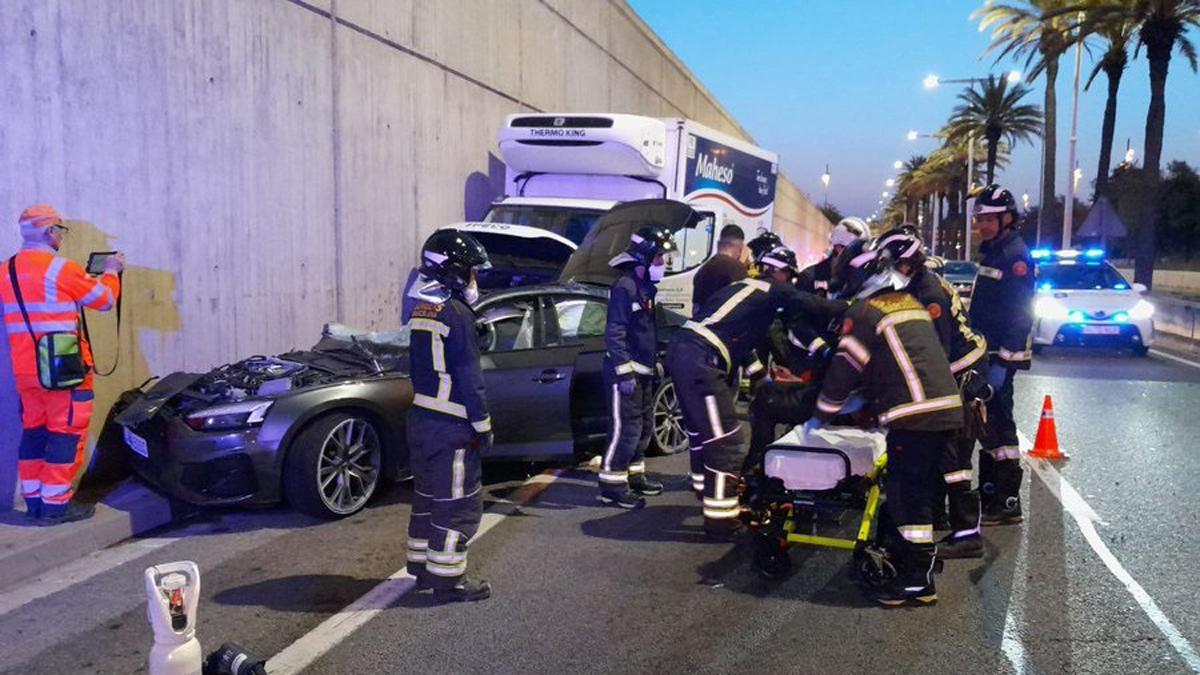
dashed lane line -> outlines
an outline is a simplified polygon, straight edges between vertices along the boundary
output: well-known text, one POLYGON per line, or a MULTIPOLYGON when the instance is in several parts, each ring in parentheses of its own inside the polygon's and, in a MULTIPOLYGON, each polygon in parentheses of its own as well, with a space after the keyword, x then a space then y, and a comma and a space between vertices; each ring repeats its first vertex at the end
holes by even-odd
MULTIPOLYGON (((1097 531, 1095 525, 1102 522, 1098 515, 1068 481, 1047 461, 1030 457, 1026 453, 1023 460, 1062 504, 1064 510, 1072 516, 1090 546, 1109 570, 1125 587, 1146 615, 1193 672, 1200 673, 1200 656, 1192 645, 1179 631, 1148 593, 1123 566, 1109 548, 1097 531)), ((1025 434, 1019 434, 1023 452, 1027 452, 1032 446, 1025 434)))
MULTIPOLYGON (((394 604, 397 600, 415 587, 415 579, 402 567, 358 599, 313 629, 270 659, 267 664, 267 671, 272 675, 291 675, 302 671, 376 616, 394 604)), ((558 478, 562 470, 541 473, 528 479, 506 500, 519 505, 528 505, 558 478)), ((484 513, 473 541, 485 535, 505 518, 506 514, 489 511, 484 513)))

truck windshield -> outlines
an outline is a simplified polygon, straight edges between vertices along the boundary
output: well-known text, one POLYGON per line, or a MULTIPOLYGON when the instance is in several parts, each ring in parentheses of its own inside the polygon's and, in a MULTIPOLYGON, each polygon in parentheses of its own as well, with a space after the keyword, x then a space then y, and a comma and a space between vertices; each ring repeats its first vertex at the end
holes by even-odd
POLYGON ((483 222, 503 223, 541 228, 568 239, 577 245, 581 244, 585 236, 596 222, 605 212, 601 210, 570 207, 559 207, 540 205, 512 205, 505 204, 492 206, 483 222))
POLYGON ((1086 263, 1084 264, 1043 264, 1038 266, 1037 283, 1039 289, 1046 290, 1124 290, 1130 287, 1122 275, 1106 263, 1086 263))

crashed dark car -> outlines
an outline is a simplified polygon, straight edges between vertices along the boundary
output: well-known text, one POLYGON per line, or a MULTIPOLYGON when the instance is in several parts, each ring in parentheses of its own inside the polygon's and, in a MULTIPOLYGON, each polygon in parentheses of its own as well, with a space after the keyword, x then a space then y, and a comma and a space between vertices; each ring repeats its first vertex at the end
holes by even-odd
MULTIPOLYGON (((138 394, 117 417, 136 474, 174 497, 197 505, 270 504, 285 501, 302 512, 321 517, 344 517, 364 508, 382 479, 401 480, 408 474, 404 422, 414 394, 408 376, 407 329, 385 333, 362 333, 331 324, 313 348, 270 357, 256 356, 200 374, 179 372, 168 375, 138 394)), ((609 213, 567 265, 559 282, 494 291, 476 303, 483 366, 496 441, 484 459, 578 461, 602 449, 611 421, 602 374, 608 287, 616 275, 606 261, 628 242, 629 232, 650 219, 695 217, 687 205, 630 203, 609 213)), ((655 395, 653 450, 672 453, 687 446, 672 383, 660 376, 655 395)), ((686 318, 661 308, 658 313, 660 349, 686 318)))

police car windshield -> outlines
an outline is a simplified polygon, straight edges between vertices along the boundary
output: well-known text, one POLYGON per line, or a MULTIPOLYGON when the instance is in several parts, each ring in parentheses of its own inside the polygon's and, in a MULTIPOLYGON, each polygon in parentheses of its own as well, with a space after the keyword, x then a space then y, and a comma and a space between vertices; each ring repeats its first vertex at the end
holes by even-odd
POLYGON ((577 245, 581 243, 594 224, 605 212, 601 210, 585 209, 570 207, 555 207, 540 205, 495 205, 491 209, 483 221, 528 226, 544 229, 568 239, 577 245))
POLYGON ((1038 288, 1045 290, 1124 290, 1130 288, 1125 279, 1107 263, 1100 262, 1086 263, 1081 262, 1076 264, 1057 263, 1041 264, 1038 268, 1038 288))

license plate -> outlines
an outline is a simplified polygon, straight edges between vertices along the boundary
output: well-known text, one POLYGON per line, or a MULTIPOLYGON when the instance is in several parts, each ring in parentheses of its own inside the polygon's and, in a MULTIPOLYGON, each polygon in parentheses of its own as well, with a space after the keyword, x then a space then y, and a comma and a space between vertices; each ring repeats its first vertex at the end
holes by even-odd
POLYGON ((1082 333, 1088 335, 1120 335, 1120 326, 1096 325, 1083 326, 1082 333))
POLYGON ((136 434, 126 427, 123 430, 124 439, 129 448, 138 454, 148 459, 148 448, 147 441, 136 434))

